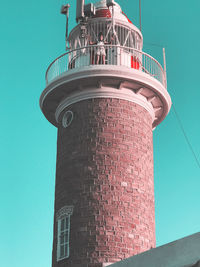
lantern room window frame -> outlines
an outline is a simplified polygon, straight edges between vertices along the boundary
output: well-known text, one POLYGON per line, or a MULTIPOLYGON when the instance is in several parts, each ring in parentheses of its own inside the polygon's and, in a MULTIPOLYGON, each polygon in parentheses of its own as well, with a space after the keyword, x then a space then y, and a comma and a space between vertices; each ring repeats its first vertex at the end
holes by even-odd
POLYGON ((72 30, 69 36, 69 45, 71 50, 83 47, 88 46, 88 35, 94 42, 98 40, 98 36, 99 32, 103 32, 104 40, 110 42, 111 36, 114 36, 114 42, 111 44, 126 47, 142 50, 143 44, 143 39, 142 35, 138 29, 132 24, 128 22, 123 22, 119 20, 115 19, 113 25, 112 19, 106 18, 103 20, 100 18, 94 18, 92 19, 88 19, 88 23, 84 26, 86 32, 85 36, 81 36, 81 25, 79 24, 72 30))

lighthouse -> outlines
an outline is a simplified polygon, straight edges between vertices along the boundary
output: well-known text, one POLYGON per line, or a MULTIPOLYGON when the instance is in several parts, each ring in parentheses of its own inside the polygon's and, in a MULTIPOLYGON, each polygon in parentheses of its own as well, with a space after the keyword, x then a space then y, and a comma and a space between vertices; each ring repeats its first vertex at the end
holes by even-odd
MULTIPOLYGON (((52 267, 104 267, 155 247, 155 229, 153 155, 153 130, 166 118, 171 106, 171 99, 167 90, 166 71, 157 60, 143 51, 143 38, 142 34, 121 9, 120 5, 113 0, 104 0, 86 5, 83 0, 77 0, 76 25, 67 37, 67 52, 55 59, 48 68, 46 74, 46 87, 40 96, 40 107, 46 119, 58 129, 54 221, 52 267)), ((63 13, 68 14, 69 5, 65 5, 63 13)))

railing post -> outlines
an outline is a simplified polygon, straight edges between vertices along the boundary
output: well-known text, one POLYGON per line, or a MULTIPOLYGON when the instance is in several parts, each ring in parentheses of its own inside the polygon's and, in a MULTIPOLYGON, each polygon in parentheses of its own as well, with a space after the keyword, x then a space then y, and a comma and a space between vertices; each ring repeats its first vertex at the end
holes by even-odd
MULTIPOLYGON (((131 62, 131 57, 135 58, 135 67, 137 70, 137 64, 139 64, 138 70, 143 72, 151 76, 156 79, 160 82, 167 88, 166 73, 166 67, 165 50, 163 47, 163 54, 164 70, 162 67, 154 58, 142 51, 133 48, 116 45, 108 45, 104 45, 107 52, 107 57, 106 64, 109 65, 118 65, 118 66, 122 65, 133 69, 131 62)), ((90 65, 96 65, 96 60, 95 56, 96 52, 96 45, 89 46, 85 46, 80 48, 74 49, 62 55, 53 61, 48 68, 46 74, 46 82, 47 84, 60 75, 66 71, 73 68, 77 68, 90 65)))
POLYGON ((164 71, 164 81, 165 87, 167 90, 167 80, 166 67, 166 59, 165 48, 163 48, 163 57, 164 71))

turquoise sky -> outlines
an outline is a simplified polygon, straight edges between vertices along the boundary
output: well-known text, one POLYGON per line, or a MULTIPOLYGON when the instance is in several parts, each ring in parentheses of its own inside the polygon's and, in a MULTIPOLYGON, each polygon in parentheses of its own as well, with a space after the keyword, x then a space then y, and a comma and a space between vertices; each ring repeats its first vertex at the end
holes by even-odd
MULTIPOLYGON (((62 1, 57 0, 28 1, 22 0, 12 1, 1 1, 0 14, 0 47, 1 51, 0 70, 1 91, 0 106, 0 119, 1 123, 0 140, 0 160, 1 164, 0 173, 0 212, 1 216, 0 225, 0 251, 1 267, 51 267, 54 193, 55 166, 56 162, 56 130, 43 116, 39 107, 39 97, 45 86, 45 72, 51 61, 64 52, 65 17, 59 14, 62 1)), ((199 108, 200 92, 199 82, 200 42, 200 1, 172 0, 142 0, 142 18, 144 42, 144 50, 162 62, 162 46, 166 46, 168 83, 168 89, 197 156, 200 161, 200 112, 199 108), (150 43, 158 44, 158 47, 150 46, 150 43)), ((172 110, 165 120, 154 132, 155 188, 156 210, 156 233, 158 246, 191 234, 200 231, 200 171, 187 145, 172 110)), ((127 16, 138 26, 138 0, 118 0, 127 16)), ((71 6, 70 13, 70 29, 75 25, 75 0, 68 0, 71 6)))

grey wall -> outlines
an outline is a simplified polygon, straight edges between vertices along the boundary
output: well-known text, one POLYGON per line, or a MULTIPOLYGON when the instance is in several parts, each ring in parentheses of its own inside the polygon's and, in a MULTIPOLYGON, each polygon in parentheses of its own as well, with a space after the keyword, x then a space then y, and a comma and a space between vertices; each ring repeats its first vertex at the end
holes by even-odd
POLYGON ((191 266, 200 260, 200 233, 198 233, 173 242, 172 242, 160 247, 153 249, 141 254, 132 257, 117 263, 110 265, 110 267, 178 267, 191 266))

